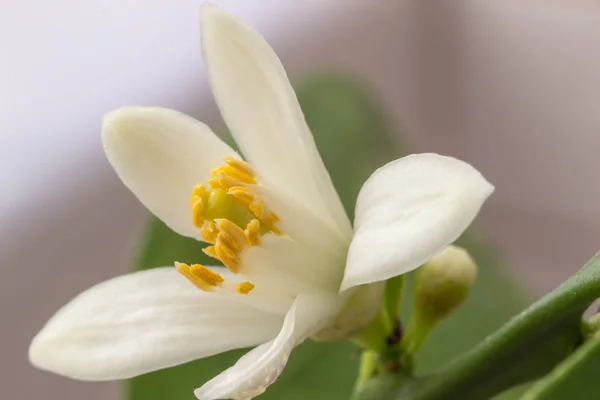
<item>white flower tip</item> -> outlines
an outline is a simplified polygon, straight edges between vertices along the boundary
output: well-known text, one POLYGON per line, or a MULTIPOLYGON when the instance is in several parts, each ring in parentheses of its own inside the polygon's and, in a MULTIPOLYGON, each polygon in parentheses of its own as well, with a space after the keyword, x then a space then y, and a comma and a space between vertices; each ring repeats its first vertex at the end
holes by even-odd
POLYGON ((103 139, 111 135, 118 135, 123 134, 131 130, 132 125, 151 112, 158 109, 154 107, 122 107, 105 114, 102 125, 103 139))
POLYGON ((38 368, 43 369, 47 369, 44 366, 44 359, 43 355, 45 352, 45 348, 42 338, 41 340, 39 332, 34 338, 31 343, 29 347, 28 353, 28 357, 31 364, 38 368))
POLYGON ((69 365, 62 362, 66 357, 57 350, 62 348, 60 336, 48 331, 48 326, 46 326, 35 336, 30 345, 28 353, 28 357, 31 364, 37 368, 59 374, 71 378, 79 378, 74 371, 69 368, 69 365))
POLYGON ((131 129, 127 129, 136 118, 135 117, 139 112, 139 108, 135 107, 123 107, 105 114, 102 123, 102 141, 104 148, 107 154, 112 146, 112 141, 116 138, 121 136, 128 131, 132 131, 131 129))
POLYGON ((203 3, 200 8, 200 12, 201 22, 203 27, 207 24, 214 22, 229 20, 236 20, 237 18, 216 5, 211 3, 203 3))
POLYGON ((188 124, 199 123, 193 119, 175 110, 159 107, 127 106, 112 111, 106 114, 103 119, 102 134, 102 141, 106 152, 110 159, 110 151, 116 144, 114 140, 118 138, 125 141, 140 139, 145 135, 149 134, 153 129, 164 125, 168 122, 177 121, 184 121, 188 124))
POLYGON ((481 173, 479 173, 481 181, 481 194, 484 200, 486 199, 494 192, 495 188, 490 182, 485 179, 481 173))
MULTIPOLYGON (((211 3, 203 3, 200 10, 201 28, 201 37, 204 52, 207 46, 214 44, 218 47, 221 46, 217 44, 224 40, 229 41, 237 35, 244 34, 248 32, 256 32, 254 28, 250 25, 236 16, 211 3)), ((205 54, 204 58, 206 63, 208 61, 205 54)))

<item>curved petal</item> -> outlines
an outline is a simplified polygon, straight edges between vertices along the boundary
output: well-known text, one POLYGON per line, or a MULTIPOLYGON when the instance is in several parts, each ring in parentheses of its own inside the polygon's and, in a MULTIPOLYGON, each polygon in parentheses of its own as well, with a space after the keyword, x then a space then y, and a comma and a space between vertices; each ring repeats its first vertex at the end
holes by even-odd
POLYGON ((249 247, 241 256, 242 264, 241 273, 259 286, 264 286, 268 290, 276 294, 289 296, 290 302, 300 293, 323 291, 336 291, 339 287, 343 274, 343 269, 345 261, 344 257, 333 257, 315 248, 309 248, 298 243, 286 236, 280 236, 268 233, 262 236, 260 245, 249 247))
POLYGON ((350 247, 341 291, 354 286, 387 279, 413 270, 440 252, 457 238, 470 224, 494 188, 477 170, 470 165, 454 158, 433 154, 415 154, 392 162, 377 170, 367 181, 362 188, 357 201, 354 238, 350 247))
POLYGON ((263 393, 269 385, 273 383, 281 373, 293 348, 331 322, 343 305, 342 298, 332 293, 315 293, 299 295, 286 317, 282 328, 279 334, 275 339, 256 348, 245 355, 232 367, 222 373, 195 391, 197 398, 201 400, 232 399, 237 400, 249 400, 263 393))
POLYGON ((202 5, 202 44, 205 64, 216 101, 227 124, 239 147, 247 158, 268 181, 302 203, 308 205, 321 219, 333 225, 347 238, 351 237, 351 225, 320 156, 290 83, 278 57, 260 34, 252 27, 215 6, 202 5))
POLYGON ((123 379, 197 359, 232 349, 253 346, 273 338, 282 326, 283 317, 263 312, 242 303, 231 297, 199 291, 172 268, 157 268, 114 278, 89 289, 78 296, 57 313, 34 339, 29 350, 30 361, 36 366, 71 378, 87 380, 104 380, 123 379))
POLYGON ((109 113, 104 117, 102 139, 107 158, 123 182, 149 210, 175 231, 184 236, 199 238, 199 230, 192 223, 189 202, 193 187, 198 183, 205 183, 210 176, 211 169, 222 164, 224 156, 240 157, 204 124, 186 115, 173 110, 153 107, 126 107, 109 113))
POLYGON ((363 285, 344 291, 339 295, 345 295, 348 300, 345 305, 332 324, 331 324, 313 337, 318 340, 336 341, 348 338, 358 333, 372 322, 381 308, 385 286, 385 282, 376 282, 371 284, 363 285))

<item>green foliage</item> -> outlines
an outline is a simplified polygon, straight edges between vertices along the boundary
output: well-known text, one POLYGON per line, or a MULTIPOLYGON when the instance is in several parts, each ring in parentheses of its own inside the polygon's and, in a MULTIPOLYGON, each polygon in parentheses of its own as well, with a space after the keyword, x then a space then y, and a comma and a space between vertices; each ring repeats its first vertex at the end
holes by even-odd
MULTIPOLYGON (((339 75, 317 76, 300 84, 297 88, 298 96, 322 156, 349 215, 353 214, 354 202, 362 184, 376 168, 399 156, 401 152, 397 143, 391 140, 392 130, 380 113, 378 105, 359 82, 339 75)), ((440 325, 419 355, 416 366, 422 371, 428 371, 441 365, 472 346, 526 305, 524 297, 488 249, 473 239, 466 238, 463 242, 480 266, 479 280, 472 289, 472 295, 461 310, 440 325)), ((316 400, 345 400, 349 398, 358 372, 358 357, 355 347, 349 343, 323 343, 307 342, 295 350, 282 376, 260 399, 265 400, 298 400, 310 398, 316 400)), ((234 363, 244 351, 233 351, 184 365, 148 374, 128 381, 127 392, 130 400, 194 400, 193 390, 234 363)), ((174 260, 185 262, 208 262, 199 242, 178 236, 157 220, 152 220, 137 267, 142 269, 172 264, 174 260)))
MULTIPOLYGON (((566 358, 552 373, 533 387, 522 399, 527 400, 569 398, 578 384, 582 397, 570 397, 576 399, 586 399, 595 385, 591 373, 599 363, 600 347, 597 336, 575 351, 582 339, 581 330, 581 316, 594 300, 600 296, 600 254, 593 258, 576 274, 552 292, 515 317, 472 349, 452 362, 433 373, 409 382, 385 396, 378 395, 377 399, 392 400, 474 400, 487 399, 503 390, 544 376, 556 365, 566 358)), ((388 385, 389 377, 381 381, 383 385, 388 385)), ((370 397, 358 397, 365 400, 370 397)))
POLYGON ((598 390, 600 386, 598 379, 598 374, 600 370, 600 335, 595 335, 555 368, 552 372, 538 382, 528 391, 521 398, 521 400, 554 400, 577 399, 591 399, 598 395, 598 390))

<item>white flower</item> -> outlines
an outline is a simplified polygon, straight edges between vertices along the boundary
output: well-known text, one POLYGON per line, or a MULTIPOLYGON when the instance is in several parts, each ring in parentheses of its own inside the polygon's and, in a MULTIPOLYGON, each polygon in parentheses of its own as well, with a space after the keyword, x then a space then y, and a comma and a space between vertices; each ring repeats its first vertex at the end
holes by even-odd
POLYGON ((37 366, 75 379, 106 380, 126 378, 237 348, 257 346, 227 370, 195 391, 198 399, 249 399, 263 392, 281 372, 293 347, 312 336, 342 337, 368 323, 380 299, 379 285, 358 286, 382 281, 417 268, 456 239, 472 221, 493 188, 472 166, 453 158, 432 154, 417 154, 391 162, 374 173, 364 185, 358 198, 354 231, 328 175, 280 61, 262 37, 253 28, 214 6, 202 7, 202 46, 210 83, 224 119, 248 162, 244 161, 203 124, 175 111, 158 108, 123 108, 105 116, 103 138, 106 155, 121 179, 146 207, 179 234, 213 243, 205 252, 221 261, 228 268, 181 264, 121 276, 95 286, 72 300, 49 321, 30 346, 30 360, 37 366), (343 308, 350 296, 366 300, 349 302, 361 312, 350 314, 343 308))

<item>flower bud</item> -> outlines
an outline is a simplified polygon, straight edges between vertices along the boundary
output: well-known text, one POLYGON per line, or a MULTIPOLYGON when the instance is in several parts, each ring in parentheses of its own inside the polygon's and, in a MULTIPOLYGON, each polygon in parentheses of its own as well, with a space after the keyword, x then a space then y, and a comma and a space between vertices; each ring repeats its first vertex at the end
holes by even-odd
POLYGON ((416 276, 414 286, 414 302, 406 333, 401 344, 407 354, 414 354, 422 345, 437 323, 458 308, 467 297, 470 287, 474 284, 477 274, 477 267, 473 259, 466 250, 455 246, 449 246, 419 269, 416 276))
POLYGON ((415 284, 415 309, 437 320, 444 318, 460 306, 467 296, 470 288, 475 282, 477 274, 477 267, 473 259, 466 250, 455 246, 450 246, 424 265, 417 273, 415 284))

